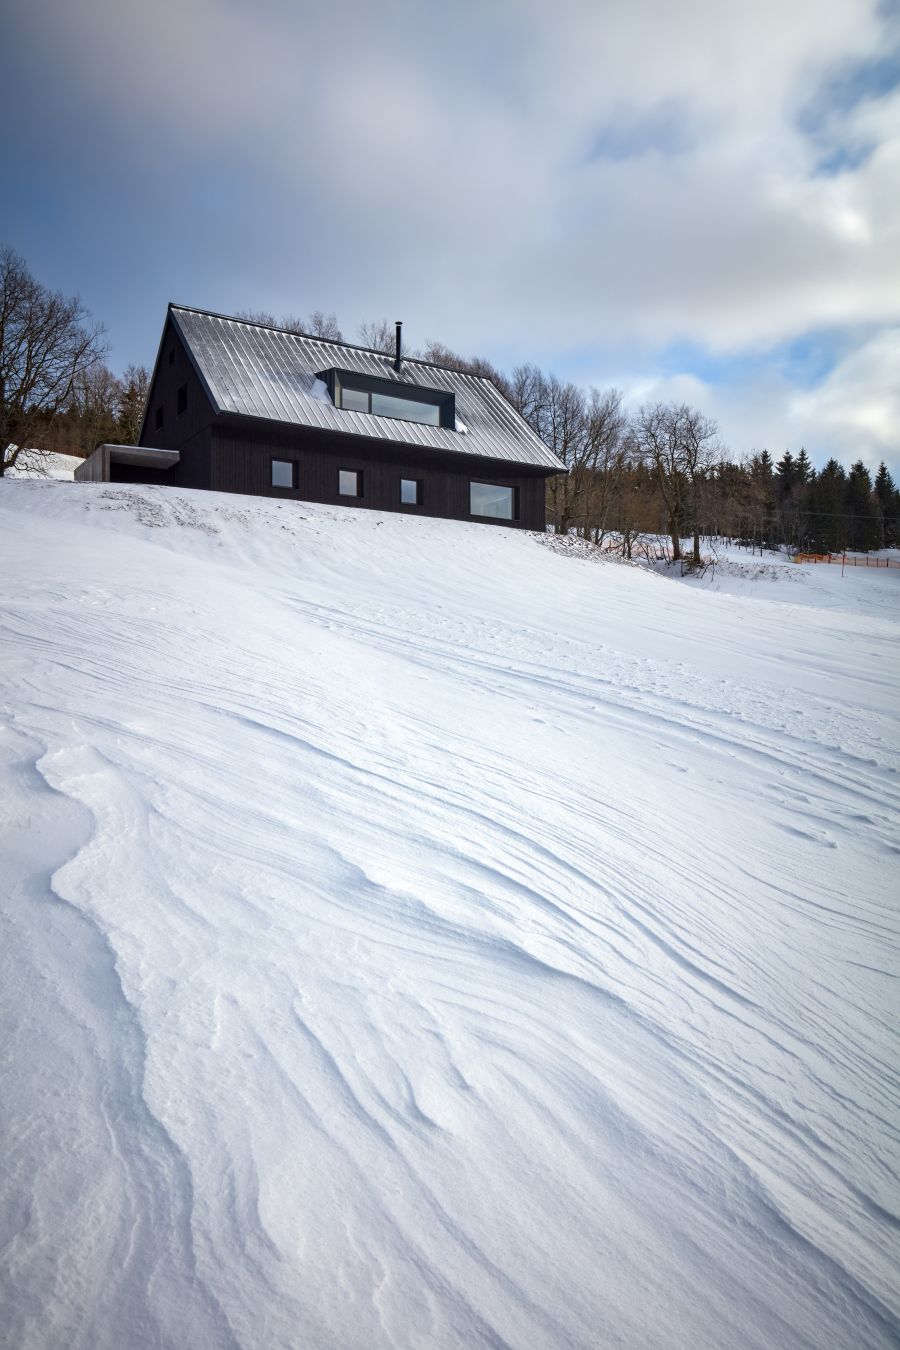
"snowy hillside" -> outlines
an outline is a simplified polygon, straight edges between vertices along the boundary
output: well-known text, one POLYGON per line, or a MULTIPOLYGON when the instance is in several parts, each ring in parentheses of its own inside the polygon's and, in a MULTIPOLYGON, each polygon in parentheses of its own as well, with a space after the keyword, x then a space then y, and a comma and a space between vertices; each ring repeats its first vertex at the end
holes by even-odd
POLYGON ((48 479, 60 481, 73 481, 75 469, 84 462, 81 457, 54 452, 35 452, 25 451, 14 466, 7 469, 4 476, 11 479, 48 479))
POLYGON ((480 526, 160 489, 3 480, 0 484, 0 823, 5 871, 0 971, 4 1192, 0 1217, 0 1296, 8 1345, 75 1350, 450 1347, 821 1350, 896 1346, 900 1337, 900 1040, 898 880, 900 573, 788 568, 715 591, 627 567, 559 555, 538 537, 480 526))

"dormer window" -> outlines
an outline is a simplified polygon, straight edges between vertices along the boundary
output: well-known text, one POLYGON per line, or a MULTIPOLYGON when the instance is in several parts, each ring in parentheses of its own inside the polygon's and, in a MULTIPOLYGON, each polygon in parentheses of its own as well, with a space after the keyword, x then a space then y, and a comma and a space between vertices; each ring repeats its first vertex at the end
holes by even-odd
POLYGON ((333 369, 318 376, 327 383, 335 406, 349 412, 360 412, 443 427, 455 428, 455 399, 453 393, 357 373, 333 369))

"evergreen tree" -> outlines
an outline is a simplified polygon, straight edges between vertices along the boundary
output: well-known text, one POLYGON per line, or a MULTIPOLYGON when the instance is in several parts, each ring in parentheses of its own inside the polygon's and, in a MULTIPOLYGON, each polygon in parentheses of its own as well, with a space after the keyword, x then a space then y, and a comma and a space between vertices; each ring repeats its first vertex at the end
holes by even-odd
POLYGON ((777 521, 778 543, 790 546, 799 544, 800 526, 795 509, 796 501, 797 478, 795 462, 790 451, 786 450, 776 467, 774 477, 777 506, 777 521))
POLYGON ((900 495, 884 462, 882 460, 875 479, 873 493, 875 509, 879 518, 880 546, 890 548, 900 546, 900 495))
POLYGON ((859 459, 851 468, 846 484, 845 503, 847 516, 848 544, 851 549, 867 552, 878 547, 880 532, 873 508, 871 477, 864 463, 859 459))
POLYGON ((787 449, 775 469, 775 477, 777 497, 780 503, 790 499, 797 478, 794 458, 787 449))
POLYGON ((794 465, 797 483, 802 486, 807 486, 813 482, 815 478, 815 471, 810 460, 805 447, 801 447, 794 465))
POLYGON ((838 552, 847 547, 847 533, 845 515, 846 474, 843 467, 832 457, 818 476, 812 494, 810 528, 810 542, 815 551, 828 552, 838 552))
POLYGON ((810 522, 809 513, 812 502, 816 474, 805 448, 801 448, 794 463, 795 483, 793 491, 793 506, 790 523, 791 542, 802 548, 806 546, 809 533, 810 522))
POLYGON ((764 449, 762 452, 757 452, 752 455, 750 465, 751 476, 771 489, 774 469, 772 460, 768 451, 764 449))
POLYGON ((748 520, 744 522, 744 527, 752 533, 752 537, 761 541, 764 535, 767 539, 772 526, 771 517, 775 504, 774 469, 772 458, 767 450, 752 454, 749 467, 748 520))

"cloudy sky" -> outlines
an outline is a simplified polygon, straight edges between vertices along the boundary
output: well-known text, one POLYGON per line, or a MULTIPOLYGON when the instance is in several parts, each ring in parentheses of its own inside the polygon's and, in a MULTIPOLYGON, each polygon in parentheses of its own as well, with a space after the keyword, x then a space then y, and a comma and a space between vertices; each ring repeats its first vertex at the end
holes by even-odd
POLYGON ((528 359, 583 384, 619 385, 632 401, 676 395, 714 415, 735 451, 807 447, 817 463, 830 454, 900 467, 900 0, 380 0, 143 0, 6 0, 6 141, 2 238, 21 251, 40 280, 80 295, 109 329, 112 366, 152 362, 168 299, 218 310, 335 311, 348 337, 365 318, 403 318, 410 345, 433 337, 506 368, 528 359))

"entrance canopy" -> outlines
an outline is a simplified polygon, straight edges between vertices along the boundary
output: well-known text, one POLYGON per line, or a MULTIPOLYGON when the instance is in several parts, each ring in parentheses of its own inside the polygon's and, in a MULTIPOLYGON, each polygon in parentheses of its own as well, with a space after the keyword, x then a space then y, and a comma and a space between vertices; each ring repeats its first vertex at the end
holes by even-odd
POLYGON ((78 481, 110 482, 110 465, 115 464, 125 464, 163 471, 168 470, 179 462, 180 456, 178 451, 106 443, 97 447, 87 459, 75 471, 74 478, 78 481))

